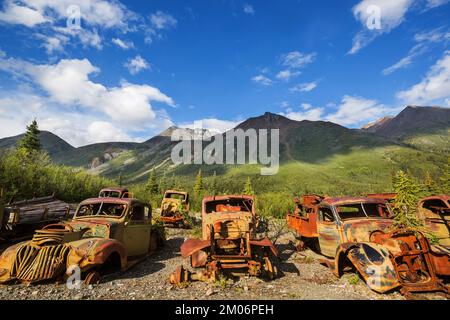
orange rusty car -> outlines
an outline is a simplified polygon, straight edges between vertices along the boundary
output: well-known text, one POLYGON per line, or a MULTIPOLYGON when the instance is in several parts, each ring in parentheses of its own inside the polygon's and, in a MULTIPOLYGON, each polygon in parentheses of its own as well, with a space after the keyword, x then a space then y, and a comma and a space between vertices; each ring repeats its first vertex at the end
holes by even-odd
POLYGON ((298 199, 296 212, 287 214, 287 221, 290 228, 296 231, 301 241, 300 247, 309 246, 326 257, 322 262, 331 267, 338 278, 346 271, 354 270, 358 272, 372 290, 382 293, 398 289, 404 294, 415 292, 438 291, 448 292, 448 288, 437 278, 436 270, 432 260, 431 249, 428 241, 422 233, 407 229, 395 229, 392 217, 391 210, 385 199, 379 198, 352 197, 334 198, 309 195, 298 199))
POLYGON ((125 270, 155 251, 165 238, 163 232, 152 225, 152 211, 149 205, 136 199, 126 198, 105 197, 88 199, 80 203, 72 220, 67 222, 49 225, 35 232, 32 240, 19 243, 6 249, 0 257, 0 283, 6 283, 16 281, 29 284, 45 280, 54 279, 61 281, 72 274, 73 269, 78 266, 82 280, 87 284, 98 283, 103 274, 120 270, 125 270))
POLYGON ((190 226, 187 216, 189 212, 189 194, 186 192, 174 190, 165 191, 161 205, 161 211, 160 218, 165 226, 174 227, 186 228, 190 226))
POLYGON ((259 237, 256 232, 259 219, 256 213, 254 196, 246 195, 226 195, 222 196, 204 197, 202 204, 202 239, 188 239, 181 245, 181 254, 183 258, 190 258, 191 268, 203 268, 198 273, 192 273, 180 266, 170 277, 171 284, 177 284, 194 280, 206 281, 215 279, 221 272, 239 273, 246 272, 251 275, 265 277, 272 279, 276 276, 277 272, 272 260, 278 255, 277 249, 267 237, 259 237))

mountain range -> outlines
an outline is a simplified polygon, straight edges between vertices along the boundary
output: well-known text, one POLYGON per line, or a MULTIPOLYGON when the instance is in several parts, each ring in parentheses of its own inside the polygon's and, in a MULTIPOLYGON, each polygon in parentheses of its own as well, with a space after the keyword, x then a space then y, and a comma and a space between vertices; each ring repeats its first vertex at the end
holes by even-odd
MULTIPOLYGON (((350 171, 365 168, 371 173, 383 167, 386 176, 391 169, 409 165, 428 170, 438 170, 439 164, 447 160, 450 150, 450 109, 438 107, 425 107, 409 106, 393 117, 385 117, 358 129, 350 129, 331 122, 321 121, 295 121, 280 115, 267 112, 260 116, 247 119, 238 125, 236 129, 280 129, 280 150, 281 174, 302 168, 305 174, 332 174, 348 167, 350 171), (416 163, 412 157, 421 162, 420 158, 429 158, 428 163, 416 163)), ((199 165, 174 165, 170 158, 172 147, 177 143, 171 141, 171 134, 177 127, 171 127, 143 143, 121 142, 99 143, 75 148, 59 137, 47 131, 41 131, 40 136, 42 145, 54 162, 76 167, 83 167, 93 173, 116 179, 120 175, 130 182, 137 182, 145 180, 152 169, 173 173, 179 175, 191 175, 198 171, 199 165)), ((246 174, 252 171, 252 166, 207 165, 201 166, 203 172, 222 174, 246 174)), ((14 147, 22 135, 0 139, 0 150, 14 147)))

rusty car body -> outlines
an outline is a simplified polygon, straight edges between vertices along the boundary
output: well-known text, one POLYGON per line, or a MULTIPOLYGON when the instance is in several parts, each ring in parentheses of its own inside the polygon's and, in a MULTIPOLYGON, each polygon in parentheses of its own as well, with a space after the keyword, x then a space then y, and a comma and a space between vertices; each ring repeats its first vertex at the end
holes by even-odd
POLYGON ((153 228, 151 207, 147 204, 135 199, 125 198, 91 198, 80 203, 73 219, 67 222, 49 225, 35 232, 32 240, 19 243, 6 249, 0 257, 0 283, 7 283, 13 281, 23 282, 28 284, 51 279, 62 280, 71 275, 75 267, 79 268, 82 279, 87 284, 99 282, 102 274, 119 270, 124 271, 156 250, 164 236, 153 228))
POLYGON ((174 190, 167 190, 164 194, 161 205, 161 211, 160 218, 164 225, 172 227, 189 227, 189 221, 187 221, 186 216, 189 212, 189 194, 186 192, 174 190))
POLYGON ((322 262, 333 269, 336 276, 341 277, 345 271, 356 270, 372 290, 382 293, 398 289, 405 295, 414 292, 441 291, 448 293, 448 290, 438 277, 432 259, 430 244, 424 235, 418 231, 406 229, 395 229, 390 208, 384 198, 349 197, 337 198, 323 198, 319 196, 305 196, 300 200, 298 212, 288 213, 287 218, 288 225, 300 236, 301 243, 299 247, 310 246, 326 257, 322 262))
POLYGON ((202 204, 202 239, 188 239, 181 245, 181 254, 183 258, 190 258, 191 268, 204 268, 196 273, 191 273, 181 266, 177 268, 170 278, 171 284, 177 284, 194 280, 215 280, 219 273, 225 272, 236 273, 246 272, 253 276, 259 276, 273 279, 276 275, 277 271, 272 259, 278 255, 277 249, 267 237, 258 237, 256 230, 258 222, 255 206, 255 197, 248 195, 227 195, 223 196, 204 197, 202 204))
POLYGON ((450 277, 450 229, 449 225, 450 219, 450 196, 446 195, 435 195, 437 196, 432 196, 421 199, 418 204, 418 216, 423 222, 426 228, 432 232, 436 236, 438 243, 437 245, 432 245, 431 250, 432 260, 435 266, 436 271, 438 275, 450 277))

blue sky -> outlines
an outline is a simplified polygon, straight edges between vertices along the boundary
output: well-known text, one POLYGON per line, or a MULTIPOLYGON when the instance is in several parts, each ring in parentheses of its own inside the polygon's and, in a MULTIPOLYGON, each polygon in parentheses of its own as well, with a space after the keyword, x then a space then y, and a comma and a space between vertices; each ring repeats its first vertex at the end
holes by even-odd
POLYGON ((260 115, 267 111, 284 115, 292 119, 325 120, 356 128, 386 115, 394 115, 408 104, 450 106, 450 63, 449 42, 450 5, 448 0, 370 0, 336 1, 290 0, 277 1, 197 0, 176 1, 32 0, 6 0, 1 3, 0 21, 0 138, 21 133, 27 123, 36 117, 42 129, 52 131, 76 146, 105 141, 143 141, 171 125, 191 126, 194 121, 203 120, 204 127, 225 130, 251 116, 260 115), (76 18, 80 12, 80 26, 76 18))

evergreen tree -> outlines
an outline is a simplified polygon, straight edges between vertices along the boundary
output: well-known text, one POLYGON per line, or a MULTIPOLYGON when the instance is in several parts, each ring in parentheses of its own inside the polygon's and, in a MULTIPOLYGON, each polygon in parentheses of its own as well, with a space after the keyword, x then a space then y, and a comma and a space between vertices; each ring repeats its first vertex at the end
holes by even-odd
POLYGON ((440 193, 440 191, 436 183, 433 179, 429 171, 426 171, 425 176, 423 180, 422 191, 422 196, 429 196, 436 195, 440 193))
POLYGON ((194 188, 194 194, 197 198, 198 197, 201 195, 204 188, 203 184, 203 180, 202 173, 201 169, 200 169, 196 177, 194 188))
POLYGON ((218 194, 218 184, 216 172, 215 170, 214 173, 211 179, 211 182, 209 188, 209 193, 214 196, 218 194))
POLYGON ((166 171, 164 171, 163 174, 160 179, 159 184, 159 193, 162 194, 167 190, 168 186, 167 178, 166 175, 166 171))
POLYGON ((154 168, 151 172, 146 185, 146 189, 151 195, 155 195, 158 194, 159 189, 158 184, 156 178, 155 171, 154 168))
POLYGON ((244 194, 249 195, 254 195, 254 193, 251 182, 250 177, 248 177, 245 184, 244 189, 244 194))
POLYGON ((406 172, 401 170, 396 173, 394 183, 394 187, 396 194, 395 203, 393 207, 395 223, 398 227, 421 228, 423 223, 416 216, 418 200, 419 200, 420 189, 412 177, 406 172))
POLYGON ((450 191, 450 157, 448 157, 448 160, 444 167, 442 174, 440 177, 440 190, 439 190, 441 194, 448 194, 450 191))
POLYGON ((40 132, 38 128, 37 120, 33 120, 31 124, 27 126, 27 130, 24 136, 19 140, 18 145, 19 149, 22 149, 27 151, 28 152, 37 152, 41 151, 42 147, 40 141, 39 136, 38 136, 40 132))

